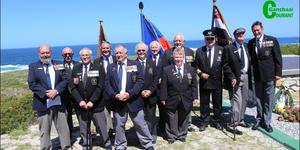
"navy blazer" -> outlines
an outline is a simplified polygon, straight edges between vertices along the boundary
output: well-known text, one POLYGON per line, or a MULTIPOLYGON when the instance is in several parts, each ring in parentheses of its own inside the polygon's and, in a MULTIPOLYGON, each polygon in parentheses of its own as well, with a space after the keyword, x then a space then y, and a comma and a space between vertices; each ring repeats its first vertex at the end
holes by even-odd
POLYGON ((95 106, 91 109, 95 112, 99 111, 103 111, 104 107, 104 103, 101 97, 102 91, 103 91, 104 79, 104 69, 98 64, 91 62, 90 64, 89 71, 98 71, 98 76, 88 76, 85 88, 82 79, 82 72, 83 64, 81 63, 76 64, 73 69, 72 73, 72 77, 69 83, 69 87, 71 91, 72 96, 74 97, 78 104, 83 100, 87 101, 85 102, 91 101, 94 105, 95 106))
MULTIPOLYGON (((29 65, 28 80, 28 84, 30 89, 33 93, 33 99, 32 106, 34 110, 38 111, 38 113, 43 112, 47 110, 47 106, 46 101, 48 98, 46 95, 46 91, 52 89, 48 85, 47 77, 46 76, 43 63, 40 60, 29 65)), ((55 72, 55 88, 59 93, 59 95, 64 92, 67 88, 67 75, 65 74, 64 67, 56 68, 54 67, 55 72)), ((63 66, 63 63, 59 61, 53 60, 52 61, 52 65, 55 66, 59 65, 63 66)), ((64 99, 61 98, 62 104, 64 104, 64 99)))
POLYGON ((249 53, 251 57, 251 61, 252 61, 255 81, 265 82, 274 80, 275 75, 276 76, 282 76, 282 58, 279 44, 276 38, 271 36, 265 35, 264 35, 261 46, 258 50, 258 54, 257 55, 255 50, 256 44, 256 38, 251 39, 248 44, 249 53))
MULTIPOLYGON (((146 58, 146 61, 144 75, 144 84, 142 90, 150 90, 152 94, 147 98, 143 98, 144 100, 144 102, 149 102, 151 104, 156 104, 157 100, 157 89, 159 77, 155 63, 151 58, 146 58)), ((136 61, 141 64, 138 58, 136 61)))
MULTIPOLYGON (((224 47, 222 59, 224 76, 224 80, 225 86, 224 84, 225 89, 230 90, 232 89, 231 80, 235 79, 237 80, 237 84, 235 85, 239 85, 241 74, 242 73, 241 71, 242 69, 240 65, 241 63, 240 54, 239 56, 237 44, 236 42, 233 43, 224 47)), ((243 43, 244 49, 248 59, 248 68, 247 72, 249 76, 248 80, 249 78, 250 80, 251 72, 251 58, 248 52, 247 43, 243 43)), ((248 82, 249 84, 252 82, 248 82)))
POLYGON ((161 86, 160 100, 162 101, 166 101, 166 105, 165 105, 167 109, 175 110, 178 109, 178 105, 180 105, 181 100, 183 104, 183 108, 189 112, 192 108, 193 104, 193 100, 198 98, 197 82, 196 75, 194 68, 189 65, 185 64, 184 66, 182 82, 180 84, 180 82, 177 71, 175 65, 170 65, 164 68, 161 86))
POLYGON ((141 65, 134 60, 128 60, 127 58, 127 67, 130 66, 136 66, 137 70, 138 71, 133 71, 127 70, 127 76, 126 89, 125 91, 129 93, 130 97, 127 101, 120 101, 115 99, 115 95, 119 93, 121 91, 118 87, 118 72, 117 74, 118 68, 117 63, 113 63, 109 65, 108 65, 106 78, 105 81, 105 89, 108 95, 113 98, 112 101, 112 110, 115 110, 122 109, 126 106, 127 106, 130 112, 136 112, 142 109, 143 109, 143 103, 142 99, 140 95, 140 92, 143 86, 144 82, 143 74, 141 69, 141 65))
POLYGON ((217 45, 215 45, 214 48, 214 55, 212 67, 210 67, 210 63, 208 59, 207 58, 207 50, 206 46, 204 46, 200 48, 197 49, 196 54, 195 64, 197 67, 201 72, 201 73, 205 73, 209 75, 209 76, 208 80, 203 80, 205 79, 200 78, 200 89, 220 89, 223 87, 221 86, 222 80, 222 55, 223 47, 221 47, 217 45))

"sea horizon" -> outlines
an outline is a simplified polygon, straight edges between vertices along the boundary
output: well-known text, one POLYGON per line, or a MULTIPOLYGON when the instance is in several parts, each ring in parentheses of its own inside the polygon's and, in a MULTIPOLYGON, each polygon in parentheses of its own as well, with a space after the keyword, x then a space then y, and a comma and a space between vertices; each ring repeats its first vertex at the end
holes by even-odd
MULTIPOLYGON (((24 70, 28 69, 28 65, 38 60, 39 59, 37 53, 37 51, 38 47, 32 47, 30 48, 17 48, 1 49, 1 69, 0 73, 10 72, 13 71, 24 70)), ((93 54, 93 58, 97 58, 96 57, 97 44, 88 44, 84 45, 72 45, 56 46, 52 46, 52 59, 63 61, 63 57, 61 55, 61 50, 65 47, 70 47, 74 50, 74 55, 73 59, 76 61, 80 60, 79 56, 79 52, 81 48, 86 47, 90 48, 92 50, 93 54)), ((282 45, 299 45, 299 37, 279 37, 281 38, 277 38, 281 46, 282 45)), ((112 50, 117 44, 122 44, 126 46, 128 50, 128 55, 131 56, 135 55, 135 54, 134 50, 135 46, 138 42, 130 42, 126 43, 112 43, 112 50)), ((188 40, 186 41, 185 42, 185 46, 188 47, 195 49, 203 46, 205 41, 201 40, 188 40)), ((247 41, 251 39, 246 39, 245 42, 249 42, 247 41)), ((172 42, 169 43, 173 44, 172 42)))

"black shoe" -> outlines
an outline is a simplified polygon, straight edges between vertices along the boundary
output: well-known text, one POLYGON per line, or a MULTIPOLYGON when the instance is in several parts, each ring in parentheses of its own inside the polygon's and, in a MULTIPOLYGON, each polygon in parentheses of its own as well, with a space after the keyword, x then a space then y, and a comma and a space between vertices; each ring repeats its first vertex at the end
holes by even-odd
POLYGON ((168 144, 172 144, 176 141, 173 139, 168 139, 167 142, 168 140, 168 144))
POLYGON ((150 146, 152 147, 150 147, 145 150, 154 150, 154 147, 150 146))
POLYGON ((182 142, 186 142, 186 139, 184 138, 180 139, 177 139, 182 142))
POLYGON ((256 124, 252 126, 252 130, 257 130, 261 125, 261 123, 260 122, 256 122, 256 124))
POLYGON ((213 122, 212 126, 217 129, 219 130, 223 130, 223 129, 222 125, 218 122, 214 123, 213 122))
POLYGON ((106 145, 105 150, 112 150, 112 146, 110 145, 108 146, 107 147, 106 145))
POLYGON ((188 129, 189 132, 194 132, 196 130, 191 126, 189 126, 188 129))
POLYGON ((266 125, 264 128, 266 131, 270 133, 273 132, 273 129, 271 125, 266 125))
POLYGON ((249 128, 250 127, 248 123, 247 125, 247 123, 243 121, 244 122, 241 122, 237 125, 245 128, 249 128))
POLYGON ((199 130, 200 132, 205 131, 206 127, 206 126, 201 125, 199 128, 199 130))
POLYGON ((235 128, 231 125, 232 126, 228 126, 226 127, 226 131, 237 134, 238 135, 242 135, 243 133, 239 130, 237 128, 233 129, 235 128))

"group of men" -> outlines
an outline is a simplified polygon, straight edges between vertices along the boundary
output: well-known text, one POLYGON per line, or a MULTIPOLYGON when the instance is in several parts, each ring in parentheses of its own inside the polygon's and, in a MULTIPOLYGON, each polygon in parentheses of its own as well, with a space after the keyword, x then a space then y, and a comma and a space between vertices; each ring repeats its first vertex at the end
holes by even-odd
POLYGON ((204 131, 209 124, 217 129, 222 130, 224 126, 228 131, 233 131, 238 134, 243 133, 234 127, 238 126, 249 127, 244 118, 248 96, 249 87, 253 89, 258 97, 257 106, 257 120, 252 129, 256 130, 259 126, 272 133, 271 120, 271 113, 274 101, 274 82, 280 79, 282 68, 282 60, 278 41, 273 37, 263 34, 263 24, 257 21, 252 24, 252 31, 255 37, 246 44, 244 40, 246 32, 244 28, 239 28, 234 31, 235 42, 223 47, 217 45, 214 30, 204 30, 205 46, 198 48, 196 52, 184 46, 184 34, 176 34, 174 41, 174 47, 168 50, 164 54, 160 53, 161 46, 159 42, 153 40, 149 47, 142 42, 138 43, 135 48, 137 59, 133 60, 128 59, 127 48, 123 45, 116 45, 113 57, 110 42, 104 41, 101 45, 101 57, 92 60, 92 51, 88 48, 82 48, 79 53, 81 62, 72 61, 73 53, 71 48, 67 47, 62 50, 63 62, 56 61, 51 59, 51 48, 47 45, 41 45, 38 52, 40 60, 34 63, 30 64, 28 78, 29 87, 33 93, 33 109, 37 110, 40 133, 40 149, 51 149, 50 136, 51 126, 53 121, 58 133, 62 149, 71 149, 71 143, 73 126, 72 113, 74 108, 78 119, 83 149, 92 149, 90 127, 92 121, 101 137, 104 149, 112 149, 113 143, 116 150, 123 150, 127 148, 127 141, 125 133, 125 125, 129 114, 133 123, 137 137, 142 147, 149 150, 153 149, 158 133, 163 134, 170 145, 177 140, 185 142, 188 131, 196 131, 192 126, 191 111, 194 103, 200 101, 201 123, 198 130, 204 131), (229 92, 232 109, 231 120, 226 127, 222 122, 222 90, 224 86, 229 92), (213 109, 213 116, 210 116, 210 99, 212 99, 213 109), (159 122, 156 118, 157 105, 159 109, 159 122), (115 135, 114 143, 110 142, 114 131, 115 135))

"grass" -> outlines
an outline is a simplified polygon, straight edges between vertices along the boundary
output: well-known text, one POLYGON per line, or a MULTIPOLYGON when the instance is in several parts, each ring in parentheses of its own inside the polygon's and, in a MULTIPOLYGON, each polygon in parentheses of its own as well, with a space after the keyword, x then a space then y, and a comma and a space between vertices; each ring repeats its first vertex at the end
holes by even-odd
POLYGON ((285 45, 281 46, 281 49, 282 55, 294 54, 295 55, 300 55, 300 51, 299 47, 300 45, 295 45, 297 44, 293 45, 285 45))

